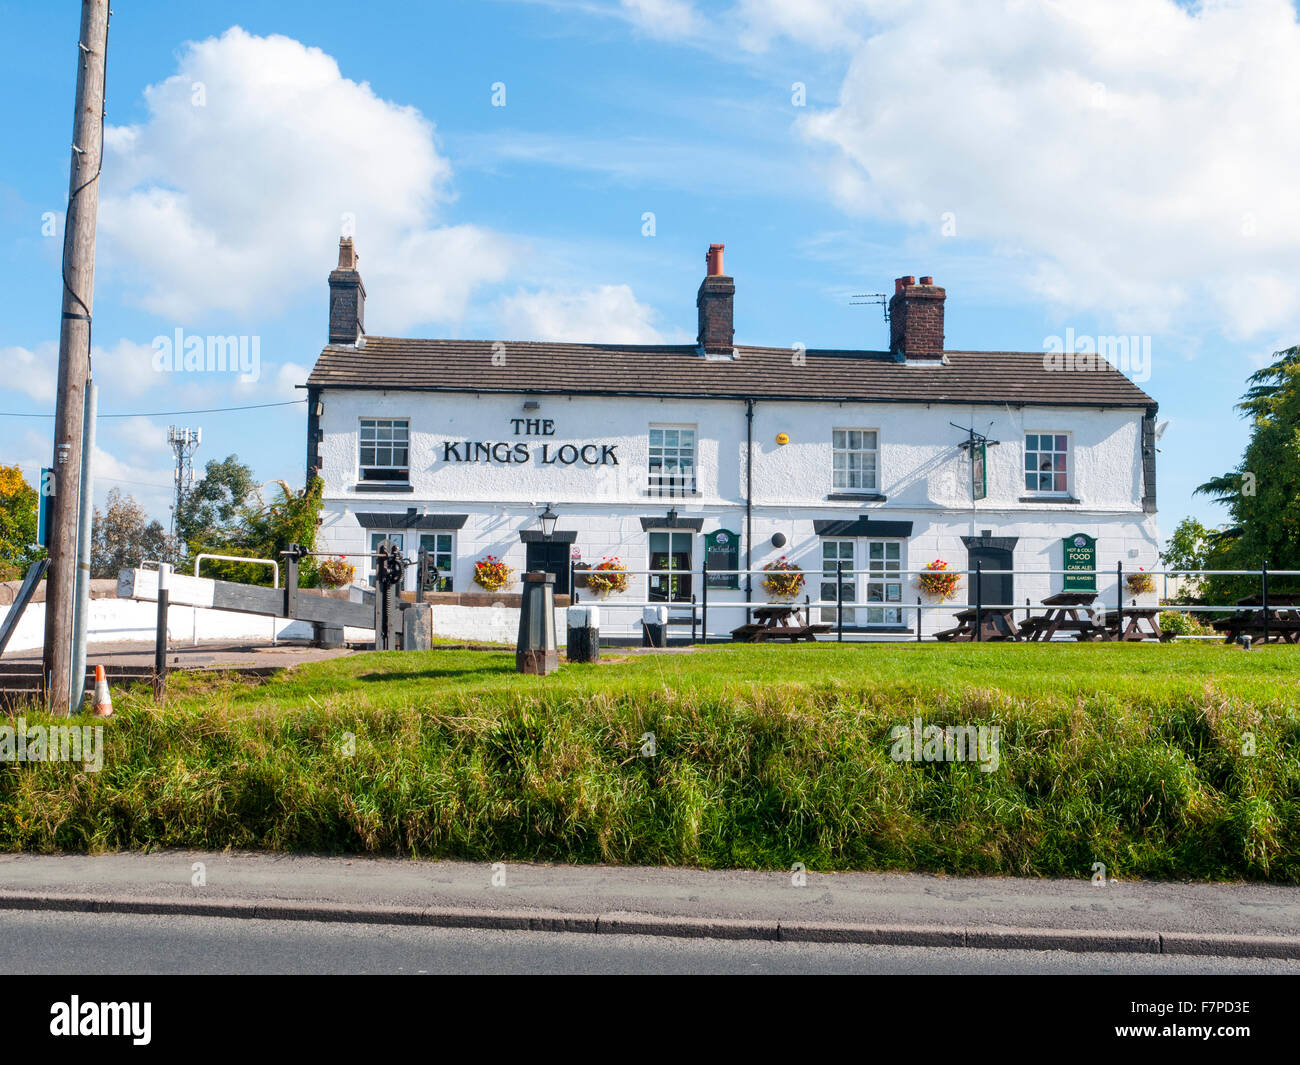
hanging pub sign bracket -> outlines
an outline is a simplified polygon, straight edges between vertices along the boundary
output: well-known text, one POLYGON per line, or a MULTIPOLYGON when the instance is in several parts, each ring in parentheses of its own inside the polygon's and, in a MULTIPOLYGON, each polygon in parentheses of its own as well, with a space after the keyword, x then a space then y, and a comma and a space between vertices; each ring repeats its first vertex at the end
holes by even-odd
POLYGON ((985 498, 987 494, 987 447, 1000 444, 999 440, 991 440, 971 427, 964 427, 950 422, 950 425, 967 433, 969 437, 957 446, 963 450, 969 450, 972 464, 972 489, 973 499, 977 501, 985 498))

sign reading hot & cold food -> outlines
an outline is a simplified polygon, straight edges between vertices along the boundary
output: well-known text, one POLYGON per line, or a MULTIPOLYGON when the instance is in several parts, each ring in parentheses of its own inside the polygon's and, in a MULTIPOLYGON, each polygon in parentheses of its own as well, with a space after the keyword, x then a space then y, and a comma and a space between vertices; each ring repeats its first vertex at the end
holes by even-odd
POLYGON ((1086 534, 1078 533, 1063 538, 1063 568, 1066 572, 1064 577, 1063 591, 1096 592, 1096 539, 1086 534))

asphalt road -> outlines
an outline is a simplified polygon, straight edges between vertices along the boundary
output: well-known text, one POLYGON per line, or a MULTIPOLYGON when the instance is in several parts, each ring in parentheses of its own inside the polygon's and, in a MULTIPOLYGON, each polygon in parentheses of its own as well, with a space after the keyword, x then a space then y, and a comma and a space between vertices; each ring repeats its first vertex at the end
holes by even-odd
POLYGON ((196 917, 0 911, 0 970, 12 974, 625 974, 1074 974, 1300 974, 1300 961, 1138 954, 1100 954, 789 943, 535 932, 505 932, 196 917))

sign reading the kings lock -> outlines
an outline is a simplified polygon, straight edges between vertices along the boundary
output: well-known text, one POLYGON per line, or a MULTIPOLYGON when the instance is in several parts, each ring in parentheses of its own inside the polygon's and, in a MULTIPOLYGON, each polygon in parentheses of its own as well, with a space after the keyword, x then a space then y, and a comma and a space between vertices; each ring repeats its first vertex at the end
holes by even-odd
MULTIPOLYGON (((558 464, 568 466, 578 464, 588 466, 618 465, 616 445, 599 443, 582 444, 529 441, 516 439, 493 441, 443 441, 443 461, 450 463, 480 463, 516 464, 534 462, 540 465, 558 464)), ((551 437, 556 432, 553 419, 528 418, 510 418, 513 437, 551 437)))

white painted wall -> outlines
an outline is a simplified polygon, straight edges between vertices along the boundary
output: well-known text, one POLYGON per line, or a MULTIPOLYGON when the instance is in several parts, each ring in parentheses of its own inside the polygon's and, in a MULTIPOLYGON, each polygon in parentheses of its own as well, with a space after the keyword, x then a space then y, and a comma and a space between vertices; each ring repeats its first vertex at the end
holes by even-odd
MULTIPOLYGON (((676 508, 682 516, 703 519, 702 533, 725 527, 744 535, 745 404, 734 401, 541 396, 539 411, 523 412, 524 396, 383 392, 326 392, 322 396, 322 462, 327 491, 318 548, 351 555, 368 551, 368 534, 354 517, 359 510, 468 514, 466 525, 455 533, 454 590, 473 593, 472 564, 491 553, 521 571, 527 554, 519 532, 538 529, 536 516, 550 502, 560 514, 559 530, 577 530, 576 546, 586 562, 617 554, 632 570, 648 568, 648 538, 639 518, 676 508), (411 492, 356 492, 359 419, 364 415, 411 420, 411 492), (648 428, 652 424, 694 424, 698 431, 699 495, 673 500, 648 493, 648 428), (466 440, 524 442, 533 458, 527 463, 446 462, 445 443, 466 440), (541 444, 614 444, 618 466, 539 465, 541 444), (553 419, 553 436, 516 436, 511 418, 553 419)), ((1099 590, 1108 604, 1115 602, 1114 566, 1155 568, 1159 539, 1156 517, 1142 511, 1141 410, 901 404, 758 402, 755 409, 753 567, 785 554, 811 574, 821 568, 821 539, 814 533, 813 520, 870 517, 914 523, 902 566, 916 569, 938 557, 963 570, 968 556, 961 536, 1017 536, 1016 567, 1036 572, 1015 578, 1015 600, 1037 602, 1061 587, 1061 578, 1042 571, 1061 568, 1061 538, 1081 531, 1098 539, 1099 590), (832 500, 831 431, 836 428, 872 428, 880 433, 881 502, 832 500), (1024 433, 1042 431, 1071 435, 1070 499, 1023 501, 1024 433), (1001 444, 988 448, 988 499, 971 502, 969 460, 957 447, 965 435, 948 423, 973 427, 1001 444), (777 532, 788 540, 780 550, 770 543, 777 532), (776 443, 778 432, 790 435, 786 445, 776 443)), ((460 638, 514 640, 514 621, 491 625, 472 607, 441 622, 446 607, 435 609, 435 632, 460 638)), ((605 600, 604 630, 636 634, 647 580, 636 576, 628 593, 605 600)), ((743 621, 742 592, 710 591, 710 632, 726 632, 743 621)), ((952 625, 952 609, 924 611, 924 633, 952 625)), ((915 626, 916 580, 905 579, 903 624, 915 626)), ((414 557, 418 532, 406 530, 405 548, 414 557)), ((702 536, 695 536, 695 567, 703 554, 702 536)), ((805 591, 816 599, 820 591, 811 575, 805 591)), ((767 600, 756 575, 754 600, 767 600)))
MULTIPOLYGON (((168 611, 168 636, 170 643, 191 643, 197 626, 199 640, 246 640, 269 643, 273 637, 310 639, 312 634, 311 624, 250 614, 176 605, 168 611)), ((156 635, 157 603, 123 599, 104 598, 91 600, 87 642, 92 645, 128 641, 154 641, 156 635)), ((28 606, 5 652, 39 649, 43 646, 45 611, 45 603, 35 603, 28 606)), ((373 632, 368 632, 364 638, 373 639, 373 632)))

